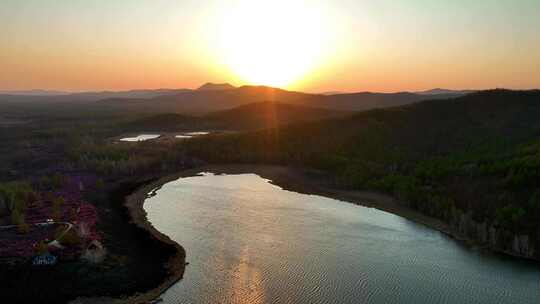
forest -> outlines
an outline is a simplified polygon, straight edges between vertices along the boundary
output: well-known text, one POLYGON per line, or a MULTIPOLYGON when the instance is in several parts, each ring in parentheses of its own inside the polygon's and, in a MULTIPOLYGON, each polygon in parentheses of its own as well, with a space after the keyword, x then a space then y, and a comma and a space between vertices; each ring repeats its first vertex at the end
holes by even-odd
POLYGON ((531 245, 540 235, 540 188, 538 184, 540 169, 540 91, 491 90, 445 100, 435 100, 386 109, 377 109, 330 120, 298 124, 241 134, 194 139, 184 146, 188 153, 216 163, 269 163, 320 169, 329 174, 336 186, 348 189, 379 191, 390 194, 409 206, 425 214, 439 218, 454 226, 457 233, 520 255, 535 255, 531 245))

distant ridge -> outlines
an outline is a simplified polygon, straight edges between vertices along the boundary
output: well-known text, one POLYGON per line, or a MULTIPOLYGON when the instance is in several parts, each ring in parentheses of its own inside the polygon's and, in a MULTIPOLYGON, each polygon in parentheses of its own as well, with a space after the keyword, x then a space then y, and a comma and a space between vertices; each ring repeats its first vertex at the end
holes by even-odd
POLYGON ((218 83, 220 84, 212 83, 207 83, 196 89, 199 91, 211 91, 230 90, 235 89, 237 88, 233 86, 228 83, 218 83))
POLYGON ((436 89, 432 89, 424 91, 414 92, 417 94, 426 95, 430 95, 449 94, 454 94, 461 95, 468 94, 476 92, 476 90, 455 90, 439 88, 434 88, 436 89))
POLYGON ((245 104, 226 110, 214 112, 201 116, 192 116, 181 114, 171 113, 154 115, 131 121, 126 124, 129 128, 144 131, 151 131, 155 132, 164 131, 174 131, 193 128, 195 126, 203 130, 250 130, 272 128, 282 125, 296 123, 321 120, 350 115, 349 112, 344 112, 299 105, 294 105, 270 101, 264 101, 255 103, 245 104))
POLYGON ((97 101, 95 108, 101 111, 122 112, 169 113, 178 113, 196 115, 231 109, 243 105, 267 101, 273 101, 286 104, 311 107, 337 111, 364 111, 373 109, 399 106, 414 103, 425 100, 454 98, 466 95, 466 92, 439 94, 444 89, 434 89, 423 94, 407 92, 391 93, 376 93, 370 92, 348 93, 329 95, 302 93, 264 86, 247 86, 235 87, 227 83, 207 83, 196 90, 180 89, 136 90, 117 92, 90 92, 53 96, 32 96, 0 95, 0 105, 5 102, 10 104, 38 102, 42 104, 51 103, 60 103, 72 105, 97 101))
POLYGON ((53 96, 64 95, 73 94, 70 92, 61 91, 45 90, 38 89, 34 89, 32 90, 0 90, 0 94, 7 95, 15 95, 36 96, 53 96))
POLYGON ((323 92, 319 94, 326 95, 334 95, 347 94, 347 92, 335 91, 330 91, 326 92, 323 92))
POLYGON ((194 91, 189 89, 134 89, 136 90, 122 91, 96 91, 78 92, 74 93, 70 92, 51 91, 39 90, 17 91, 0 91, 0 100, 4 101, 7 100, 21 102, 31 102, 35 101, 46 102, 89 102, 108 99, 149 99, 159 97, 169 96, 194 91))

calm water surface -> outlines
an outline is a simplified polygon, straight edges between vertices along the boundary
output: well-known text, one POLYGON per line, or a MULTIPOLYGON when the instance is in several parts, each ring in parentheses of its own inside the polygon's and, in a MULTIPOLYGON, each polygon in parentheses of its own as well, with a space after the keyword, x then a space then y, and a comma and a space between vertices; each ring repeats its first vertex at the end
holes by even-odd
POLYGON ((479 252, 461 245, 438 232, 391 214, 323 197, 286 191, 253 174, 225 175, 204 174, 196 177, 182 178, 164 185, 144 204, 149 219, 155 227, 186 248, 188 265, 183 280, 172 287, 162 296, 165 303, 413 303, 540 303, 540 269, 536 264, 479 252))
POLYGON ((142 134, 135 137, 129 137, 120 139, 120 141, 131 142, 136 142, 149 140, 158 138, 161 136, 157 134, 142 134))
POLYGON ((176 135, 175 138, 180 139, 187 139, 199 136, 207 135, 211 133, 209 132, 187 132, 179 135, 176 135))

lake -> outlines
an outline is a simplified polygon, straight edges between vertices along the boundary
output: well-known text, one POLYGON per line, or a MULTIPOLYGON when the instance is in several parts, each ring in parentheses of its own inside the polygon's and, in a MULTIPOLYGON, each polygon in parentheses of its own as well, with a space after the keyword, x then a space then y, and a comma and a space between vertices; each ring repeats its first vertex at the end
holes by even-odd
POLYGON ((187 139, 199 136, 207 135, 211 133, 209 132, 187 132, 179 135, 176 135, 175 138, 180 139, 187 139))
POLYGON ((161 136, 158 134, 142 134, 135 137, 128 137, 120 139, 120 141, 131 142, 137 142, 150 140, 159 138, 161 136))
POLYGON ((537 263, 485 253, 463 246, 441 233, 392 214, 320 196, 301 194, 281 189, 255 174, 221 175, 206 173, 200 176, 182 178, 161 186, 143 205, 153 226, 186 248, 188 263, 183 279, 161 295, 165 303, 422 303, 540 303, 540 268, 537 263))

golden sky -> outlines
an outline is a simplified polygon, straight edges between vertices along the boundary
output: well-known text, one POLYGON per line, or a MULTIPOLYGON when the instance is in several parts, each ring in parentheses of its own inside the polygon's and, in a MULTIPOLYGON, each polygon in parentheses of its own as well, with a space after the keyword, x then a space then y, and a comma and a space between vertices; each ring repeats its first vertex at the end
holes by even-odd
POLYGON ((412 91, 439 87, 459 89, 481 89, 499 87, 522 89, 540 87, 540 0, 500 0, 454 1, 410 0, 393 1, 341 0, 332 1, 310 0, 162 1, 124 0, 106 1, 60 0, 56 1, 34 0, 2 0, 0 12, 0 90, 47 89, 78 91, 85 90, 119 90, 139 88, 194 88, 206 82, 229 82, 235 85, 262 84, 312 92, 335 91, 412 91))

